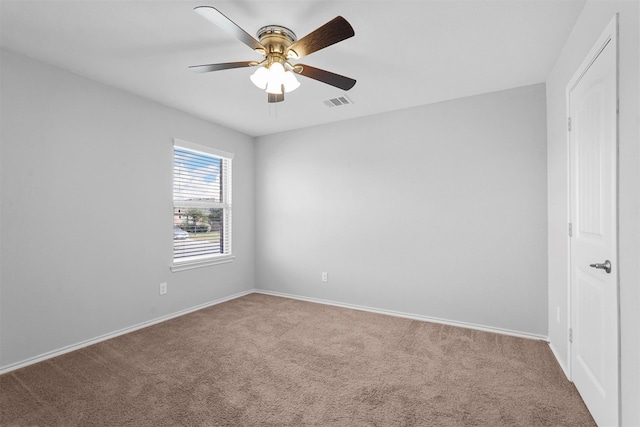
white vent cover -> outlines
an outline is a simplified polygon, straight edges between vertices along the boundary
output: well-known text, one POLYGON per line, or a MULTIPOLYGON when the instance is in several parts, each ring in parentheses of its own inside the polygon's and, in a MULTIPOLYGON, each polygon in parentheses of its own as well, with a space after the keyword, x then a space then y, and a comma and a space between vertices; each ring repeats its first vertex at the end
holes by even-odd
POLYGON ((353 100, 349 99, 346 95, 338 97, 323 101, 328 107, 333 107, 345 105, 353 104, 353 100))

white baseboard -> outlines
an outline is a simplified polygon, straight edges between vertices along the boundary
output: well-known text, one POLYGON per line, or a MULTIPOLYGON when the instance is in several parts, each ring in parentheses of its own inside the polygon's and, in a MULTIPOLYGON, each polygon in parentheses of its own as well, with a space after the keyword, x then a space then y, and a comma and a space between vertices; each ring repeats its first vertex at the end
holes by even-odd
MULTIPOLYGON (((18 362, 4 366, 0 366, 0 375, 61 355, 104 341, 178 317, 215 305, 253 293, 257 293, 300 300, 334 306, 411 319, 448 325, 530 339, 541 340, 548 342, 548 338, 545 336, 498 328, 413 314, 351 304, 272 291, 257 289, 252 289, 221 298, 183 310, 148 321, 58 349, 18 362)), ((566 375, 567 371, 551 345, 551 349, 566 375)))
POLYGON ((253 293, 254 289, 249 290, 218 299, 189 308, 145 322, 109 333, 87 340, 58 349, 18 362, 5 366, 0 367, 0 375, 27 366, 92 345, 104 341, 154 325, 178 317, 209 307, 253 293))
POLYGON ((558 363, 562 369, 563 372, 568 380, 572 382, 570 377, 568 368, 567 367, 564 362, 564 360, 560 358, 552 342, 549 341, 549 347, 558 363))
POLYGON ((543 341, 548 342, 548 337, 546 336, 511 330, 507 329, 493 327, 432 317, 383 309, 376 308, 315 298, 289 294, 285 293, 259 289, 255 289, 254 292, 269 295, 282 297, 306 301, 369 312, 388 315, 416 320, 448 325, 512 336, 543 341))

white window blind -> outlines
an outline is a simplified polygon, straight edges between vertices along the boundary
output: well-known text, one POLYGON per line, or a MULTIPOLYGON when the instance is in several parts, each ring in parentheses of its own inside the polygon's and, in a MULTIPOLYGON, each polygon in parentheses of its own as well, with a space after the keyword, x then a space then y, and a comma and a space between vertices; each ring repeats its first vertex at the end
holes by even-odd
POLYGON ((174 272, 176 267, 208 265, 230 260, 231 255, 232 227, 231 168, 234 155, 184 141, 176 140, 174 146, 173 161, 173 229, 174 233, 173 246, 173 260, 174 272))

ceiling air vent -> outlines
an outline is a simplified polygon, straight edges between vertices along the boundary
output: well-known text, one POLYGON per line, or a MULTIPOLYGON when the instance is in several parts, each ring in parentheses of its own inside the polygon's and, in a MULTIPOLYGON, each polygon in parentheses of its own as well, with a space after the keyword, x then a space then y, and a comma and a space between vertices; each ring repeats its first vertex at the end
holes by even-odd
POLYGON ((325 102, 323 103, 329 107, 333 107, 352 104, 354 102, 345 95, 340 97, 334 98, 327 100, 323 101, 325 102))

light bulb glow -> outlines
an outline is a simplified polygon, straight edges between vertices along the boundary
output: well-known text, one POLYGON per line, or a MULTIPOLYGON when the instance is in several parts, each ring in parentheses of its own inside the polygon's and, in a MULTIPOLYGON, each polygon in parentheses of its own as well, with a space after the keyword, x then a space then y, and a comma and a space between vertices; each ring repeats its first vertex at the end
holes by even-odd
POLYGON ((267 92, 273 94, 282 94, 282 88, 285 70, 281 63, 275 62, 270 66, 269 71, 269 78, 266 89, 267 92))
POLYGON ((271 75, 281 77, 284 72, 285 72, 284 67, 281 63, 277 62, 275 62, 270 66, 269 70, 271 75))

